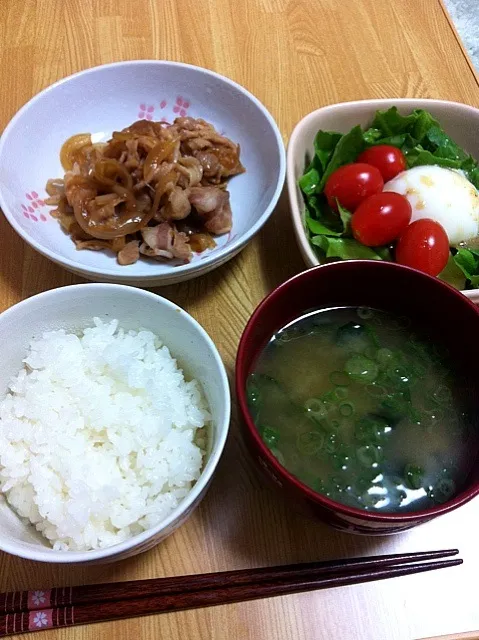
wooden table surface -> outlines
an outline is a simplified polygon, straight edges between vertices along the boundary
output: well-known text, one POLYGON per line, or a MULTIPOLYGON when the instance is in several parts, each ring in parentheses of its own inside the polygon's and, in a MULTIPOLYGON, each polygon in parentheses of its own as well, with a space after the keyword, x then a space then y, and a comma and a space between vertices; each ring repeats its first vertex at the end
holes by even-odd
MULTIPOLYGON (((252 91, 274 115, 286 142, 295 123, 311 110, 330 103, 363 98, 404 97, 441 98, 479 106, 479 83, 439 0, 89 0, 0 0, 0 125, 2 129, 20 106, 44 87, 66 75, 101 63, 138 58, 168 59, 197 64, 229 76, 252 91)), ((216 639, 328 639, 402 640, 479 629, 479 608, 477 599, 479 499, 449 515, 404 534, 373 539, 342 534, 290 511, 279 496, 267 489, 249 462, 234 414, 225 454, 207 497, 188 522, 162 544, 141 556, 103 567, 59 567, 35 564, 0 554, 0 591, 141 578, 368 554, 459 547, 465 561, 462 567, 380 583, 58 631, 44 632, 43 639, 216 639)), ((275 286, 304 267, 294 242, 285 196, 267 226, 239 256, 207 277, 157 291, 184 307, 201 322, 218 346, 232 378, 237 344, 244 325, 257 303, 275 286)), ((81 281, 31 250, 0 217, 0 310, 40 291, 81 281)))

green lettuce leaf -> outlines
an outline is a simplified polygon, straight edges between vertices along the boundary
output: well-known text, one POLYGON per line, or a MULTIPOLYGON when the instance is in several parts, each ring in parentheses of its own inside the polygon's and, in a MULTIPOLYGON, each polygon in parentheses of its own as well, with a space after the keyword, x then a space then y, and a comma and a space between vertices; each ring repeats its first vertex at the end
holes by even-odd
POLYGON ((320 181, 320 175, 318 171, 314 166, 299 179, 299 186, 303 193, 307 196, 311 195, 315 193, 317 188, 320 181))
POLYGON ((464 173, 471 183, 479 190, 479 166, 477 162, 470 156, 465 160, 463 162, 460 168, 464 173))
POLYGON ((479 251, 471 249, 460 248, 454 256, 454 260, 456 264, 470 282, 473 288, 479 287, 479 251))
POLYGON ((415 118, 412 126, 408 131, 420 144, 432 128, 436 128, 440 129, 439 123, 433 118, 431 114, 424 110, 420 109, 415 109, 411 115, 415 118))
POLYGON ((411 125, 412 127, 417 119, 417 115, 414 112, 408 116, 403 116, 399 114, 397 107, 391 107, 390 109, 382 111, 378 110, 375 115, 371 127, 380 130, 384 136, 392 136, 398 134, 409 132, 411 125))
POLYGON ((410 168, 422 165, 435 165, 447 168, 460 169, 461 165, 460 161, 451 158, 439 157, 427 150, 425 150, 418 144, 414 149, 408 150, 405 154, 407 162, 408 168, 410 168))
POLYGON ((317 158, 322 170, 321 175, 324 173, 329 163, 339 141, 343 137, 341 133, 333 132, 328 132, 319 130, 315 137, 314 144, 316 158, 317 158))
POLYGON ((351 235, 351 223, 352 213, 341 205, 337 199, 336 200, 337 206, 343 229, 343 234, 351 235))
POLYGON ((330 228, 313 218, 307 212, 305 220, 307 227, 313 235, 338 236, 342 236, 343 231, 338 231, 330 228))
POLYGON ((306 225, 312 235, 340 236, 351 233, 350 228, 350 223, 352 214, 338 203, 338 213, 332 211, 324 200, 322 203, 322 209, 317 198, 313 201, 317 204, 315 209, 316 217, 312 216, 309 211, 306 211, 305 220, 306 225))
POLYGON ((361 244, 352 238, 336 237, 331 237, 323 235, 317 235, 310 240, 312 244, 323 252, 325 258, 358 259, 366 259, 379 260, 383 259, 372 249, 361 244))
POLYGON ((468 154, 455 143, 445 132, 440 126, 432 126, 426 133, 427 146, 432 146, 434 149, 434 155, 443 158, 447 158, 451 160, 455 160, 461 163, 469 158, 468 154))
POLYGON ((448 283, 454 287, 459 290, 464 290, 466 286, 466 277, 461 268, 457 264, 452 254, 450 254, 447 264, 443 271, 439 274, 438 278, 448 283))
POLYGON ((364 141, 362 128, 358 125, 352 129, 349 133, 342 135, 336 145, 326 168, 317 189, 317 193, 321 193, 324 189, 327 180, 332 173, 341 166, 355 161, 359 154, 365 149, 366 145, 364 141))

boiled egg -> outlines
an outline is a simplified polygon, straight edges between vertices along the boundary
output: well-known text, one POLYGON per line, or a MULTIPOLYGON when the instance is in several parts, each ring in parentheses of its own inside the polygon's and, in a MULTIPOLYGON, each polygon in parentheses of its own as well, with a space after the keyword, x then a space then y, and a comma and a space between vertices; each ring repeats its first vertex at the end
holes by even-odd
POLYGON ((404 195, 412 206, 412 215, 411 222, 424 218, 430 218, 442 225, 447 234, 450 246, 456 246, 477 237, 479 233, 479 192, 466 178, 461 172, 437 166, 423 165, 402 172, 385 184, 384 191, 391 191, 404 195))

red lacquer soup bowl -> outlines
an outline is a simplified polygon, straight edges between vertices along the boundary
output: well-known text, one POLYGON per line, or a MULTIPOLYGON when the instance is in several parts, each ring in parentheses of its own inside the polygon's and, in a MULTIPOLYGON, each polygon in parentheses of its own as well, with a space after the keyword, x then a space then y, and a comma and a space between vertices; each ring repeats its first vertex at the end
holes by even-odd
POLYGON ((365 306, 379 309, 412 319, 414 329, 427 332, 430 340, 446 349, 457 363, 467 382, 466 397, 479 399, 479 378, 476 371, 479 357, 479 309, 461 293, 436 278, 394 263, 369 261, 345 261, 322 265, 301 273, 279 286, 260 303, 248 323, 240 341, 236 365, 236 390, 246 438, 254 459, 293 506, 298 506, 335 527, 355 533, 381 535, 400 532, 460 507, 479 494, 479 427, 477 421, 473 427, 477 432, 475 462, 472 470, 464 477, 460 491, 445 503, 422 511, 394 513, 384 513, 365 511, 340 504, 314 491, 291 474, 281 465, 264 443, 254 423, 247 404, 246 383, 258 357, 274 333, 296 318, 313 309, 350 306, 365 306))

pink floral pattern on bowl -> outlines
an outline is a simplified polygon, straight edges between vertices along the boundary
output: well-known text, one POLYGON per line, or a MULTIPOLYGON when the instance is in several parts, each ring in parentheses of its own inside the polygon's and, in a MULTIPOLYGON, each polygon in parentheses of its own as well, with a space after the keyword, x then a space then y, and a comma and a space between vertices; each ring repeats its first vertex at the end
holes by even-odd
POLYGON ((152 120, 155 108, 154 105, 148 105, 142 102, 139 106, 138 117, 140 119, 152 120))
POLYGON ((181 96, 176 97, 176 102, 173 108, 173 112, 178 115, 182 117, 188 116, 187 115, 187 110, 189 109, 190 105, 190 101, 186 99, 181 96))
POLYGON ((34 222, 46 222, 48 219, 46 215, 42 212, 42 208, 46 207, 44 200, 40 198, 39 193, 35 190, 25 193, 26 203, 22 203, 21 207, 22 211, 23 217, 34 222))
MULTIPOLYGON (((164 97, 158 104, 158 106, 152 103, 142 102, 139 105, 137 115, 137 119, 144 119, 151 121, 158 117, 163 122, 169 121, 167 116, 158 114, 158 111, 164 111, 168 105, 168 100, 164 97)), ((173 114, 172 119, 178 116, 184 117, 188 115, 188 110, 191 105, 191 100, 182 96, 177 96, 173 102, 172 110, 173 114)))

